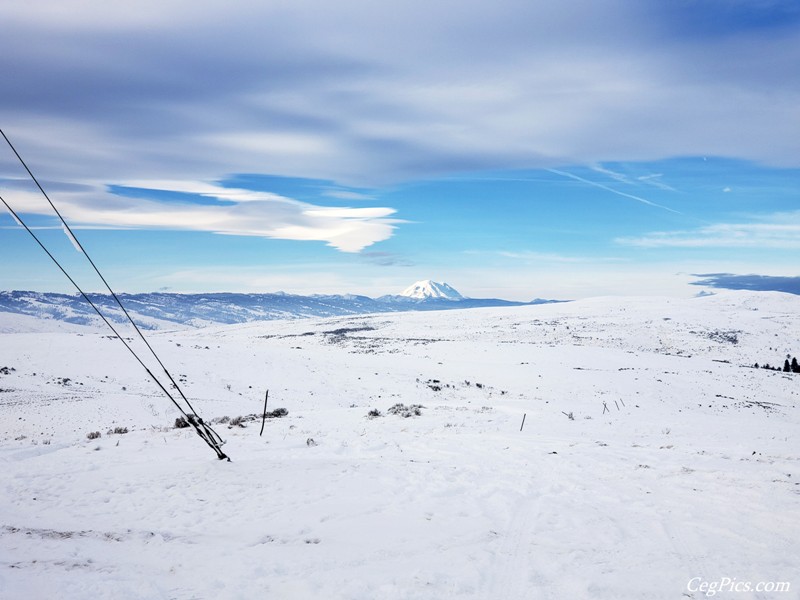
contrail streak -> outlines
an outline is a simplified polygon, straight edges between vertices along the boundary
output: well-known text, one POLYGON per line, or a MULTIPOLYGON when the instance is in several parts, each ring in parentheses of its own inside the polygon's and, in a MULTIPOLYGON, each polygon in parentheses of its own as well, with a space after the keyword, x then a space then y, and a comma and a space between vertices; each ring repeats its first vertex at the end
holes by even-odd
POLYGON ((607 186, 578 176, 567 172, 555 169, 547 169, 547 171, 558 175, 576 180, 584 183, 610 192, 615 194, 635 200, 639 202, 677 214, 684 215, 684 213, 668 207, 661 205, 640 197, 617 190, 607 186))

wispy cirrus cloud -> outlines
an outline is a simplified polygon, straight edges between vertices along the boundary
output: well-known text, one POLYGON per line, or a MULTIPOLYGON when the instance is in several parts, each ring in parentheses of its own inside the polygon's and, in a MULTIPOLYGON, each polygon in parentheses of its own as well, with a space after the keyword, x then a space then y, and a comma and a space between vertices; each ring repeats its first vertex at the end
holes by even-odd
POLYGON ((642 236, 616 238, 615 242, 621 245, 648 248, 765 248, 795 250, 800 248, 800 211, 795 212, 777 213, 746 223, 718 223, 691 230, 652 232, 642 236))
POLYGON ((665 2, 564 0, 557 5, 543 0, 500 0, 494 3, 410 0, 397 6, 316 0, 288 3, 237 0, 224 4, 145 0, 129 5, 91 0, 44 0, 36 3, 8 0, 0 4, 6 46, 15 50, 15 60, 4 62, 0 118, 10 133, 55 178, 74 181, 174 177, 189 179, 221 178, 230 173, 272 173, 343 181, 396 181, 484 169, 536 168, 614 160, 648 160, 685 155, 727 155, 776 164, 798 165, 797 137, 792 128, 800 95, 793 76, 800 57, 798 17, 775 2, 665 2), (713 29, 697 35, 697 23, 725 23, 725 36, 713 29), (731 12, 719 5, 737 5, 741 20, 720 19, 731 12))
POLYGON ((344 200, 361 201, 372 200, 373 196, 366 193, 347 190, 331 189, 324 191, 322 195, 333 198, 344 200))
POLYGON ((370 251, 364 251, 358 255, 366 262, 379 266, 386 267, 393 267, 397 266, 404 267, 416 266, 415 262, 399 254, 390 252, 370 251))
POLYGON ((498 257, 532 265, 543 264, 584 265, 602 263, 619 263, 628 262, 629 259, 619 257, 607 256, 573 255, 554 252, 548 252, 529 250, 464 250, 463 254, 472 256, 493 257, 498 257))
POLYGON ((625 262, 626 259, 615 257, 591 256, 578 256, 544 252, 530 251, 497 251, 495 254, 502 257, 511 259, 539 263, 573 263, 577 264, 602 262, 606 263, 625 262))

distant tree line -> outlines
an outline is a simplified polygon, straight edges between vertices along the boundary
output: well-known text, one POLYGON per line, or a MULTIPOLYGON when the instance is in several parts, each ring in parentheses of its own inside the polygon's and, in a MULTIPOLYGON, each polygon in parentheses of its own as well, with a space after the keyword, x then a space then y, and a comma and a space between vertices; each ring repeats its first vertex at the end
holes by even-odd
POLYGON ((790 363, 788 354, 782 369, 778 366, 771 366, 767 363, 760 365, 757 363, 754 364, 754 368, 761 368, 769 370, 787 372, 796 373, 796 374, 800 373, 800 363, 799 365, 796 357, 792 357, 791 361, 790 363))

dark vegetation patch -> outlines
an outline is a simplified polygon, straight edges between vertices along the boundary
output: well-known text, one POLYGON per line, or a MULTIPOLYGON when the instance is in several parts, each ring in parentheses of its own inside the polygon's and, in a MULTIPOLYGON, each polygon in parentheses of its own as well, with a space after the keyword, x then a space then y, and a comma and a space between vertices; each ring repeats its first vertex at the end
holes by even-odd
POLYGON ((351 333, 366 331, 373 331, 377 328, 370 326, 362 326, 358 327, 340 328, 333 330, 321 332, 325 335, 342 336, 351 333))
POLYGON ((718 343, 736 345, 739 343, 739 335, 743 332, 740 330, 721 330, 699 331, 691 330, 689 333, 703 337, 718 343))
POLYGON ((401 403, 397 403, 386 411, 389 413, 407 418, 414 416, 421 416, 424 406, 419 404, 407 405, 401 403))
MULTIPOLYGON (((212 424, 227 424, 229 429, 234 427, 247 428, 247 423, 264 419, 270 419, 281 418, 288 415, 288 410, 285 408, 277 408, 262 414, 253 414, 241 415, 231 418, 227 416, 218 417, 211 420, 212 424)), ((176 421, 176 427, 178 427, 178 421, 186 421, 180 416, 176 421)), ((182 427, 189 426, 189 422, 182 427)))

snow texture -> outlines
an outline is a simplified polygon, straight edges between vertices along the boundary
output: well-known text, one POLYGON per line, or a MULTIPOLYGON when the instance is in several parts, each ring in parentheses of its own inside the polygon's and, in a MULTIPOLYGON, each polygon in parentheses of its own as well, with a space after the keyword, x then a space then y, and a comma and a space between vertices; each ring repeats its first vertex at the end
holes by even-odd
POLYGON ((233 427, 217 424, 233 462, 220 462, 190 429, 172 429, 177 413, 118 342, 101 329, 0 312, 0 507, 0 598, 129 599, 267 598, 294 599, 667 599, 707 597, 686 587, 690 580, 790 581, 790 594, 747 592, 717 596, 740 599, 797 598, 800 557, 800 448, 797 443, 800 375, 752 368, 755 362, 777 364, 800 351, 800 297, 780 293, 730 292, 695 299, 603 298, 537 306, 380 314, 251 323, 151 332, 149 338, 204 419, 261 413, 266 388, 270 390, 268 411, 285 406, 288 415, 268 420, 260 438, 260 419, 233 427))

